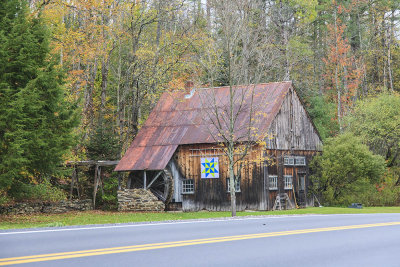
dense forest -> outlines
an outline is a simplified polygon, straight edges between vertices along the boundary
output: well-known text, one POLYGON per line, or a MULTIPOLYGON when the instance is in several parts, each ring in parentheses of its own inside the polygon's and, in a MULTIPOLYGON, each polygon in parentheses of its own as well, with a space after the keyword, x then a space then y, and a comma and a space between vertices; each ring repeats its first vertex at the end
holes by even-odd
MULTIPOLYGON (((229 84, 270 82, 291 80, 304 102, 325 144, 323 153, 313 161, 314 174, 314 190, 327 204, 338 205, 357 200, 369 205, 398 205, 400 189, 400 46, 399 37, 400 1, 392 0, 79 0, 3 0, 0 6, 0 203, 30 199, 55 200, 65 198, 71 171, 65 165, 67 161, 88 160, 119 160, 162 93, 169 90, 184 90, 185 83, 190 80, 198 87, 218 86, 229 84), (231 72, 236 65, 240 67, 240 79, 232 79, 231 72)), ((115 178, 104 181, 105 193, 99 197, 112 201, 115 194, 115 178)), ((92 181, 88 178, 81 183, 82 189, 92 181)), ((89 168, 84 170, 89 178, 93 171, 89 168)))

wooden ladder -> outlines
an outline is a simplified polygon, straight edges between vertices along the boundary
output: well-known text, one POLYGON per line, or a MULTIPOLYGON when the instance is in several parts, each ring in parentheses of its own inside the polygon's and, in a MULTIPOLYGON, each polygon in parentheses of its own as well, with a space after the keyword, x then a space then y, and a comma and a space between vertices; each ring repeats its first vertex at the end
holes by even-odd
POLYGON ((284 207, 286 210, 289 203, 290 209, 292 209, 294 208, 292 202, 291 202, 287 193, 281 193, 277 195, 273 208, 273 210, 282 210, 283 207, 282 202, 284 202, 285 203, 284 207))

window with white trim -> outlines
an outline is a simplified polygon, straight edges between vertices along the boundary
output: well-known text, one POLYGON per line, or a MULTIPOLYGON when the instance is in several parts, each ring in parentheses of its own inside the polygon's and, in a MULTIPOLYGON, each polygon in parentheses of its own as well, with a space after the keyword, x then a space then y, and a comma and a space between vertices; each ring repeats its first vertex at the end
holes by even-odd
POLYGON ((278 188, 278 176, 276 175, 269 175, 269 190, 277 190, 278 188))
MULTIPOLYGON (((240 179, 236 178, 238 179, 236 179, 235 192, 239 192, 241 191, 240 188, 240 179)), ((230 178, 228 178, 226 179, 227 187, 227 192, 230 192, 230 178)))
POLYGON ((194 180, 192 179, 186 179, 182 181, 182 194, 193 194, 194 192, 194 180))
POLYGON ((284 165, 294 165, 295 163, 294 157, 284 157, 284 165))
POLYGON ((289 175, 284 175, 284 189, 292 189, 292 184, 293 176, 289 175))
POLYGON ((306 166, 306 158, 303 156, 298 156, 296 157, 295 158, 295 165, 298 166, 306 166))

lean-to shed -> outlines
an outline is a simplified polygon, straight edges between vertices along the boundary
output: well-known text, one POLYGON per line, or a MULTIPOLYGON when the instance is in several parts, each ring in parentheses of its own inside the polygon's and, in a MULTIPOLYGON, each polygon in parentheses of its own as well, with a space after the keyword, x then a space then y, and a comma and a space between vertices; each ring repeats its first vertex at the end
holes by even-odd
MULTIPOLYGON (((170 208, 189 210, 230 210, 227 160, 220 145, 215 140, 215 130, 210 120, 204 119, 205 113, 204 94, 212 94, 220 107, 229 104, 229 87, 193 89, 190 94, 186 92, 165 92, 162 96, 119 163, 115 171, 130 172, 127 188, 147 188, 170 208)), ((237 191, 237 209, 268 210, 274 208, 277 196, 286 197, 286 202, 303 206, 311 205, 313 201, 308 195, 307 188, 309 184, 309 161, 321 148, 322 143, 317 131, 291 82, 277 82, 252 85, 252 105, 259 107, 262 115, 252 126, 258 131, 268 133, 268 139, 261 135, 267 146, 254 146, 245 159, 236 187, 237 191)), ((244 114, 239 114, 235 127, 239 128, 249 122, 249 118, 244 114)), ((242 105, 249 105, 250 98, 245 97, 242 105)), ((247 86, 237 86, 233 90, 244 90, 247 86)), ((237 140, 243 143, 247 140, 237 140)))

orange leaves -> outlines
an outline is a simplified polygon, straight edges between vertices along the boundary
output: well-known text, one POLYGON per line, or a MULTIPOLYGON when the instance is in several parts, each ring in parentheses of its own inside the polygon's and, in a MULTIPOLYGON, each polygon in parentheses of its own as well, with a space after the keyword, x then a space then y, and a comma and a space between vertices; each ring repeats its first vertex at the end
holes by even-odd
POLYGON ((326 89, 330 91, 330 96, 338 105, 338 114, 337 115, 339 119, 348 109, 351 106, 360 84, 364 69, 358 58, 353 54, 348 40, 346 37, 346 26, 338 15, 342 14, 345 18, 347 13, 351 10, 352 6, 346 7, 342 5, 338 5, 333 1, 332 7, 333 9, 333 21, 327 26, 328 32, 328 51, 327 55, 323 60, 325 64, 325 73, 324 77, 326 82, 326 89))

